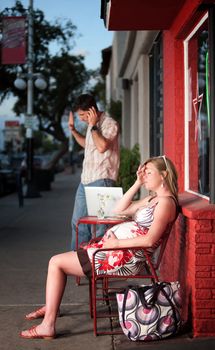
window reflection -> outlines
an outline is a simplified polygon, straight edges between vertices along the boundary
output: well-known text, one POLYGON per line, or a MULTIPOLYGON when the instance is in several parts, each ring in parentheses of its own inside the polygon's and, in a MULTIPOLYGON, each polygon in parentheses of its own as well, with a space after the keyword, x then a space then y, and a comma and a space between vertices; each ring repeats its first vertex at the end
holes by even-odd
POLYGON ((208 21, 206 21, 198 30, 193 37, 189 40, 188 51, 189 81, 189 99, 190 103, 189 114, 189 178, 190 190, 205 195, 209 195, 209 135, 210 119, 209 110, 208 69, 208 21))

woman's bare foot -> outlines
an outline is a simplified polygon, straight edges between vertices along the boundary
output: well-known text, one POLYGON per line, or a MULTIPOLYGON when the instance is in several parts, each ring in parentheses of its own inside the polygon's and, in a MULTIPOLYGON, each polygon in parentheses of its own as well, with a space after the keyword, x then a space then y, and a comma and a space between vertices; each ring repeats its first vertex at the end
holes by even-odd
POLYGON ((28 320, 33 320, 44 317, 45 313, 45 306, 42 307, 26 315, 25 318, 28 320))
MULTIPOLYGON (((25 316, 26 319, 29 320, 33 320, 37 319, 42 318, 46 315, 45 314, 46 307, 44 306, 40 308, 34 311, 33 311, 25 316)), ((57 314, 57 317, 61 316, 60 315, 60 309, 57 314)))

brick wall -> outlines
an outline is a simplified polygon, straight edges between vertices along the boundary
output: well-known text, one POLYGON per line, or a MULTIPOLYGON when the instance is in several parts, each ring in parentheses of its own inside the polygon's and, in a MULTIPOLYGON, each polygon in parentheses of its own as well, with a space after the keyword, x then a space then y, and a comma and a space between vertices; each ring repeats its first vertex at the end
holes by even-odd
POLYGON ((185 193, 180 196, 180 202, 182 207, 182 211, 177 220, 174 230, 171 234, 161 266, 161 273, 162 279, 172 281, 179 280, 181 284, 184 304, 182 313, 183 319, 188 323, 192 323, 193 337, 204 336, 215 336, 215 205, 208 204, 208 201, 187 193, 185 193))
POLYGON ((163 84, 164 94, 164 153, 175 163, 179 176, 179 190, 184 191, 184 72, 183 68, 184 64, 183 48, 183 44, 182 40, 176 40, 170 31, 168 31, 163 33, 163 53, 164 61, 163 59, 164 80, 163 84))
POLYGON ((184 135, 184 64, 183 41, 198 21, 205 14, 201 11, 198 11, 198 6, 203 2, 199 0, 187 0, 181 10, 177 15, 169 31, 163 31, 163 55, 164 99, 164 153, 172 159, 176 166, 179 176, 179 192, 183 193, 180 197, 180 201, 182 208, 182 212, 179 216, 169 240, 161 267, 161 278, 170 281, 179 280, 182 286, 184 306, 182 316, 187 323, 192 325, 193 336, 215 336, 215 205, 210 205, 207 200, 198 197, 184 192, 184 163, 184 146, 185 142, 184 135))

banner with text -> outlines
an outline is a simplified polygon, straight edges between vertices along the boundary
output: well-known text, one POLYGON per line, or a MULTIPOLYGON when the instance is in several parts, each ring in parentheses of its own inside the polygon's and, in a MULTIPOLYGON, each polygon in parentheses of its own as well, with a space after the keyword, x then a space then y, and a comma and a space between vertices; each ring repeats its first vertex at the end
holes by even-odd
POLYGON ((1 56, 1 64, 24 64, 26 60, 26 42, 25 27, 25 23, 26 17, 17 17, 11 16, 9 17, 3 17, 2 22, 3 26, 3 30, 1 56))

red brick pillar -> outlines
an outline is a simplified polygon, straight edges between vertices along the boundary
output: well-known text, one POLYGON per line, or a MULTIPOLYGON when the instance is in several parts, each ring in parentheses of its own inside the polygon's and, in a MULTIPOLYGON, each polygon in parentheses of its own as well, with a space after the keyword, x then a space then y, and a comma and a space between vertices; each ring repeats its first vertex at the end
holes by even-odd
POLYGON ((215 205, 211 205, 205 200, 191 194, 184 193, 181 197, 182 212, 179 216, 169 240, 161 267, 161 279, 171 281, 179 280, 181 284, 182 289, 183 309, 182 313, 183 319, 188 323, 191 319, 193 334, 194 337, 203 336, 215 336, 215 205))

